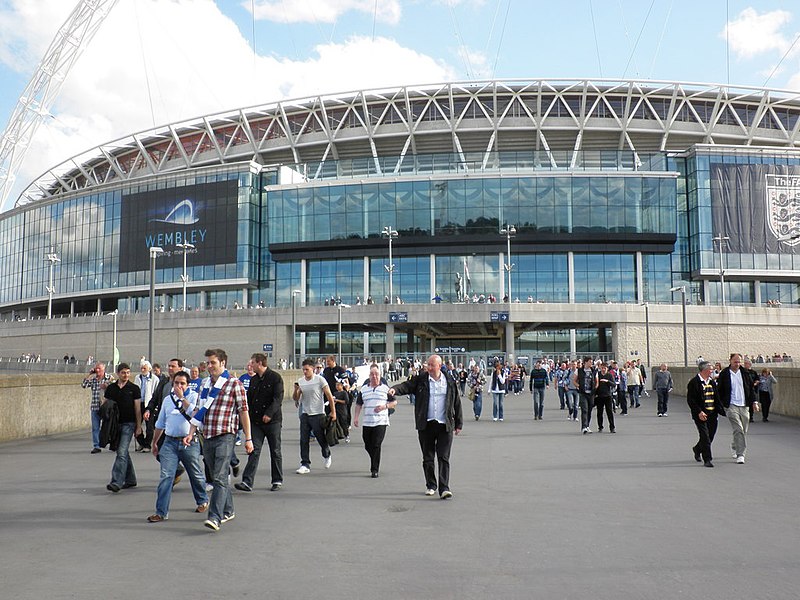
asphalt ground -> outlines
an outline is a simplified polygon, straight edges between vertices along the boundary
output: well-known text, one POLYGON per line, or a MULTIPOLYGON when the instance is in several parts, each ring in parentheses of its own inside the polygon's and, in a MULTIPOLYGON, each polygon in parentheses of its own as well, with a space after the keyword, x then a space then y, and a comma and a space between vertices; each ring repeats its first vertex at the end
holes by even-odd
POLYGON ((465 400, 465 427, 452 448, 451 501, 425 496, 420 454, 409 403, 402 398, 384 442, 381 478, 371 480, 359 430, 353 433, 351 444, 334 447, 332 469, 323 469, 318 447, 312 445, 312 473, 295 475, 299 460, 299 425, 294 410, 285 405, 283 436, 285 486, 280 492, 269 492, 269 459, 263 455, 253 494, 234 491, 236 518, 216 533, 204 528, 185 480, 176 487, 168 522, 150 524, 144 519, 154 511, 157 465, 151 455, 133 454, 140 485, 115 495, 106 490, 114 454, 90 455, 89 431, 0 445, 0 597, 10 599, 118 599, 178 596, 193 598, 312 598, 388 599, 433 598, 795 599, 800 597, 799 422, 779 416, 751 425, 746 465, 736 465, 728 452, 731 426, 722 419, 714 446, 715 469, 694 462, 691 451, 697 436, 683 398, 672 396, 669 418, 656 418, 654 396, 625 417, 617 416, 617 434, 580 435, 578 423, 569 422, 550 389, 542 422, 532 420, 530 393, 506 399, 504 423, 491 421, 491 401, 484 401, 484 417, 476 423, 465 400))

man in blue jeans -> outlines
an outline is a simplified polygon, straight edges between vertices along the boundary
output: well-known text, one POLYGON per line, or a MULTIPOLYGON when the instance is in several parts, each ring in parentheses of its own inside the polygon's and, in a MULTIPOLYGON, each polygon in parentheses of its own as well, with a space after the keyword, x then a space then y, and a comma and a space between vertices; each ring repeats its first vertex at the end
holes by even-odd
POLYGON ((549 386, 549 375, 546 369, 543 368, 541 360, 537 360, 534 367, 530 373, 530 390, 532 393, 534 416, 534 420, 541 420, 543 415, 543 406, 545 395, 545 391, 549 386))
POLYGON ((203 525, 213 531, 219 531, 221 525, 235 518, 232 495, 229 485, 230 464, 240 420, 245 436, 245 449, 248 455, 253 452, 253 447, 246 394, 241 381, 230 375, 226 367, 228 359, 227 353, 221 349, 208 349, 205 353, 209 377, 204 380, 200 396, 201 409, 192 420, 190 435, 194 434, 198 426, 202 426, 203 435, 205 440, 204 451, 205 462, 210 466, 213 482, 213 489, 208 509, 208 518, 203 525))
POLYGON ((153 441, 151 446, 153 455, 160 461, 160 479, 157 489, 156 512, 146 519, 151 523, 163 522, 168 517, 174 479, 178 466, 178 462, 182 463, 189 477, 196 505, 195 513, 204 513, 208 506, 208 498, 205 488, 205 478, 201 465, 199 441, 195 435, 189 435, 190 425, 188 418, 194 414, 198 408, 198 395, 189 389, 189 376, 182 370, 172 376, 172 390, 165 398, 155 426, 153 441), (164 440, 160 450, 158 443, 164 433, 164 440))
POLYGON ((131 369, 127 363, 120 363, 117 368, 117 381, 107 386, 105 390, 103 403, 110 401, 116 402, 119 412, 120 437, 112 470, 111 482, 106 486, 109 491, 116 493, 123 489, 136 487, 137 481, 134 467, 130 454, 130 445, 134 435, 141 435, 142 416, 139 387, 130 382, 131 369))
POLYGON ((111 376, 105 372, 106 366, 104 362, 96 362, 86 378, 82 381, 82 388, 91 388, 91 397, 90 412, 92 427, 92 438, 93 446, 91 453, 96 454, 101 452, 100 441, 100 428, 101 422, 100 413, 101 397, 105 390, 112 381, 111 376))

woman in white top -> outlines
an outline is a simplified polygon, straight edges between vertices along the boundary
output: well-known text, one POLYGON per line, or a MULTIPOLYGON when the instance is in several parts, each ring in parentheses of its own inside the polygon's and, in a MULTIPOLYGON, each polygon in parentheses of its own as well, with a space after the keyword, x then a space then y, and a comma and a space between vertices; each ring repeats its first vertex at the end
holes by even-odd
POLYGON ((380 371, 378 365, 374 364, 370 368, 369 379, 360 389, 356 403, 353 420, 353 426, 358 427, 363 411, 362 428, 362 437, 371 462, 370 468, 371 478, 378 478, 380 465, 381 447, 389 421, 389 410, 396 407, 397 402, 388 396, 389 387, 381 381, 380 371))
POLYGON ((491 392, 493 396, 493 421, 503 421, 503 402, 506 391, 506 374, 502 363, 499 361, 495 363, 495 369, 492 375, 491 392))

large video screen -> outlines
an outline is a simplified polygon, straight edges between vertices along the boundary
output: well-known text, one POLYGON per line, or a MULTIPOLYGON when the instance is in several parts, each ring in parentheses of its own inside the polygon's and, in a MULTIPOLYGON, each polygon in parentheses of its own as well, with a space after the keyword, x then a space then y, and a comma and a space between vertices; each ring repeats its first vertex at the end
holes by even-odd
POLYGON ((794 252, 793 248, 800 244, 800 167, 762 164, 739 165, 712 163, 710 167, 713 234, 730 237, 724 250, 734 253, 777 253, 794 252))
POLYGON ((149 269, 149 247, 160 247, 165 251, 156 264, 160 269, 183 265, 183 250, 178 244, 192 244, 195 248, 188 250, 187 265, 214 265, 235 263, 237 246, 237 228, 238 183, 235 179, 224 181, 122 195, 120 235, 120 272, 129 272, 149 269))

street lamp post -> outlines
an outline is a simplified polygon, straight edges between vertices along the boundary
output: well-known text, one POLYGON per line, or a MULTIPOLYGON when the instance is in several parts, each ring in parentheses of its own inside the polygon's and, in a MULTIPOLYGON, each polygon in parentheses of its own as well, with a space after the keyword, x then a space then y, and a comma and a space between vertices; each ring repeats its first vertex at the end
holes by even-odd
POLYGON ((682 310, 683 332, 684 360, 684 367, 688 367, 688 346, 687 327, 686 304, 686 286, 678 286, 670 289, 671 292, 680 292, 682 301, 682 310))
POLYGON ((381 237, 384 237, 389 240, 389 265, 383 265, 383 267, 389 275, 389 304, 394 304, 394 288, 392 287, 394 271, 394 264, 392 261, 392 240, 393 240, 400 235, 395 228, 393 230, 391 225, 387 225, 381 232, 381 237))
POLYGON ((726 305, 726 298, 724 284, 724 274, 723 261, 722 248, 723 244, 730 240, 729 236, 718 235, 712 238, 712 242, 715 242, 719 250, 719 276, 720 280, 721 302, 722 307, 726 305))
POLYGON ((646 351, 647 367, 649 370, 651 365, 650 342, 650 332, 649 309, 649 304, 644 302, 645 315, 646 337, 646 351))
POLYGON ((188 250, 192 250, 196 247, 190 243, 180 243, 175 246, 183 249, 183 270, 181 278, 182 279, 183 295, 183 311, 187 311, 187 284, 188 280, 187 267, 187 256, 188 250))
POLYGON ((350 308, 350 305, 342 303, 337 304, 338 312, 338 364, 342 365, 342 308, 350 308))
POLYGON ((389 259, 389 264, 384 266, 389 275, 389 304, 393 304, 394 300, 393 291, 393 273, 395 266, 392 261, 393 260, 392 253, 392 247, 393 239, 397 238, 399 235, 398 231, 393 229, 392 226, 385 226, 381 233, 382 237, 386 237, 388 239, 389 259))
POLYGON ((511 254, 510 250, 511 246, 511 238, 515 236, 517 232, 515 226, 506 224, 500 231, 500 234, 506 236, 507 244, 507 261, 504 265, 505 270, 507 271, 508 285, 507 295, 509 303, 512 301, 511 298, 512 294, 511 289, 511 272, 514 266, 511 262, 511 254))
POLYGON ((52 319, 52 307, 54 291, 55 291, 54 284, 54 268, 56 263, 60 262, 60 259, 54 251, 47 254, 46 259, 49 263, 49 284, 46 288, 48 295, 48 309, 47 318, 52 319))
POLYGON ((150 255, 150 270, 149 317, 148 340, 148 352, 147 359, 152 362, 153 360, 153 345, 155 302, 155 262, 157 257, 164 253, 163 247, 150 247, 149 251, 150 255))
POLYGON ((296 348, 296 299, 297 295, 301 294, 302 290, 292 290, 291 296, 292 326, 291 337, 292 353, 292 368, 296 368, 297 363, 296 348))

